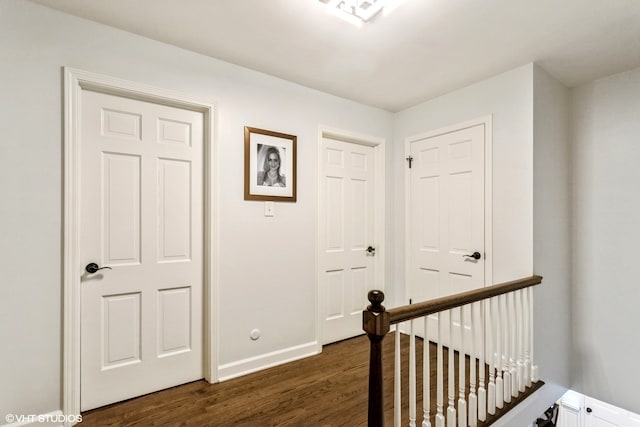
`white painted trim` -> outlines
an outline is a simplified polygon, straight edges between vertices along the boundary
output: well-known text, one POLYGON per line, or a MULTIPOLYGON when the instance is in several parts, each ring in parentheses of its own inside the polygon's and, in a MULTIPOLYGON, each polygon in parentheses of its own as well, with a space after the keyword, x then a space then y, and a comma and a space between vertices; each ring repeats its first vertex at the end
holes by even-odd
MULTIPOLYGON (((485 198, 484 202, 485 208, 484 228, 485 240, 485 271, 484 278, 485 286, 493 285, 493 202, 493 141, 492 116, 488 115, 457 124, 406 137, 404 146, 405 158, 411 154, 411 143, 421 140, 473 127, 479 125, 484 125, 485 135, 485 155, 484 159, 485 177, 485 198)), ((410 288, 409 283, 410 274, 411 242, 410 236, 411 230, 411 177, 409 169, 405 164, 405 280, 405 305, 408 301, 410 288)))
POLYGON ((266 369, 284 364, 311 356, 319 354, 318 348, 318 343, 315 341, 261 355, 248 358, 219 366, 219 381, 224 381, 266 369))
POLYGON ((558 387, 553 385, 545 384, 530 395, 492 424, 492 427, 512 427, 516 426, 523 427, 530 427, 532 422, 538 417, 543 414, 546 409, 552 406, 558 395, 558 387))
POLYGON ((401 301, 396 302, 398 306, 408 304, 411 297, 410 292, 411 262, 411 216, 411 178, 410 169, 406 163, 407 160, 411 154, 411 142, 417 139, 417 136, 405 138, 404 151, 404 155, 402 161, 402 166, 404 169, 404 185, 405 217, 404 244, 405 242, 404 285, 404 301, 400 302, 401 301))
POLYGON ((572 390, 568 390, 556 401, 559 405, 558 425, 569 427, 581 427, 588 424, 591 425, 588 420, 596 415, 602 420, 607 421, 613 426, 619 426, 628 427, 640 425, 640 415, 625 409, 591 397, 572 390), (593 412, 587 412, 587 408, 593 407, 593 412), (603 416, 603 411, 608 416, 603 416))
POLYGON ((345 130, 321 125, 319 128, 319 133, 321 138, 328 138, 344 142, 348 142, 366 146, 375 147, 379 145, 383 145, 385 143, 385 139, 381 137, 376 137, 360 133, 345 130))
POLYGON ((494 265, 493 252, 493 139, 492 116, 486 116, 479 119, 484 123, 485 127, 485 255, 485 286, 493 285, 493 269, 494 265))
POLYGON ((62 405, 64 414, 80 414, 80 273, 82 269, 78 262, 79 244, 79 170, 80 106, 82 90, 91 90, 200 112, 204 113, 204 172, 205 204, 204 302, 203 325, 204 376, 210 382, 216 382, 218 378, 218 318, 219 248, 219 212, 217 168, 217 145, 215 141, 216 110, 214 103, 177 92, 66 67, 64 71, 64 170, 63 299, 63 342, 62 405))
POLYGON ((558 401, 559 405, 563 407, 571 410, 576 413, 579 413, 582 409, 584 405, 584 395, 583 395, 572 390, 568 390, 558 401))
POLYGON ((374 180, 375 194, 374 208, 376 212, 374 227, 374 247, 376 248, 375 265, 376 274, 374 288, 380 290, 385 291, 386 241, 386 172, 385 168, 386 162, 386 140, 382 137, 378 137, 323 125, 319 125, 318 130, 317 153, 317 198, 316 221, 317 234, 316 241, 316 315, 317 322, 316 329, 316 340, 321 352, 322 344, 322 330, 323 322, 321 314, 320 282, 321 280, 319 244, 324 233, 321 229, 319 220, 322 204, 322 178, 324 171, 322 159, 322 140, 325 138, 372 147, 374 151, 376 172, 374 180))

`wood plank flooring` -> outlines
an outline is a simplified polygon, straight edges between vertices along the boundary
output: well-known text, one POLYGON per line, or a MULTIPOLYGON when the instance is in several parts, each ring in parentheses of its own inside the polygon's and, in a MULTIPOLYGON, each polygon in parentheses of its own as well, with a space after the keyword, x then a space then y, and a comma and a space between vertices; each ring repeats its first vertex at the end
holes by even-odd
MULTIPOLYGON (((367 405, 369 342, 365 335, 323 347, 322 354, 217 384, 209 384, 203 380, 172 388, 83 413, 82 427, 93 426, 364 426, 367 422, 367 405)), ((385 425, 393 426, 393 336, 389 335, 384 341, 385 386, 385 425)), ((408 338, 403 335, 403 424, 408 423, 408 365, 408 338)), ((431 410, 431 416, 435 413, 435 351, 431 350, 432 401, 434 406, 431 410)), ((421 388, 422 368, 418 366, 418 420, 421 420, 421 388)), ((422 357, 422 340, 416 340, 418 360, 422 357)), ((492 422, 507 411, 503 410, 486 423, 492 422)), ((529 390, 527 395, 541 386, 541 381, 529 390)), ((445 412, 447 403, 445 377, 445 412)))

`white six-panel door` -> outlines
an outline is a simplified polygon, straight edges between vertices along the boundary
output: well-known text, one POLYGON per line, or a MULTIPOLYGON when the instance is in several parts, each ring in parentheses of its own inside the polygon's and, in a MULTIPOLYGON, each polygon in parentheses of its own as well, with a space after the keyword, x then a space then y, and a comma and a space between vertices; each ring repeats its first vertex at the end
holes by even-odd
MULTIPOLYGON (((410 179, 409 223, 408 236, 409 242, 408 295, 412 302, 423 301, 483 287, 485 283, 485 188, 485 125, 478 125, 424 137, 417 137, 409 141, 411 164, 409 171, 410 179), (478 252, 482 258, 476 259, 465 256, 478 252)), ((435 324, 431 331, 437 330, 435 324)))
POLYGON ((81 409, 85 410, 198 379, 203 377, 202 337, 203 285, 203 113, 196 112, 84 90, 82 94, 80 185, 80 259, 83 266, 93 262, 102 267, 111 267, 93 273, 83 272, 81 283, 81 409))
POLYGON ((322 171, 320 190, 320 270, 320 305, 322 324, 322 343, 326 344, 362 334, 362 311, 368 303, 366 294, 374 287, 375 275, 375 252, 366 251, 370 247, 375 248, 374 236, 375 212, 374 178, 375 174, 374 147, 322 138, 322 171))

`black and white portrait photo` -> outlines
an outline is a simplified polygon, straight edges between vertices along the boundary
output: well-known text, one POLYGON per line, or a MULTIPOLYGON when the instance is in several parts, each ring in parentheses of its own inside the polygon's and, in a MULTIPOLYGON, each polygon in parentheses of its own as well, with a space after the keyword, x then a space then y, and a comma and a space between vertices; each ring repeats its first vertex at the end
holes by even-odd
POLYGON ((245 200, 283 201, 296 202, 296 152, 297 136, 249 127, 245 127, 245 200))
POLYGON ((273 187, 286 187, 286 167, 283 167, 284 159, 286 159, 286 149, 270 145, 261 144, 257 144, 257 156, 258 162, 257 181, 257 185, 273 187))

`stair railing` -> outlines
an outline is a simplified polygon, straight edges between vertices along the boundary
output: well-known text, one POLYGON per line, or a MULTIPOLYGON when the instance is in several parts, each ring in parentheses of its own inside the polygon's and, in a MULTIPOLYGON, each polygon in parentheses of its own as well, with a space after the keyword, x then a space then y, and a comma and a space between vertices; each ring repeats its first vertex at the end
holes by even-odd
POLYGON ((378 290, 369 291, 368 298, 371 303, 363 313, 363 328, 370 340, 368 423, 370 427, 384 425, 384 410, 382 342, 392 325, 396 325, 395 337, 394 390, 394 426, 400 426, 402 422, 400 337, 403 323, 409 330, 409 427, 415 426, 417 419, 416 378, 416 327, 421 326, 424 340, 423 353, 423 390, 422 427, 431 427, 433 418, 436 427, 475 427, 502 408, 538 380, 537 368, 533 360, 533 286, 542 283, 541 275, 526 278, 449 296, 387 310, 383 307, 384 294, 378 290), (437 344, 436 414, 430 414, 430 354, 429 336, 437 344), (446 415, 444 405, 444 370, 443 366, 444 344, 448 347, 448 389, 446 415), (458 385, 458 402, 455 402, 455 366, 453 349, 459 354, 458 385), (469 391, 466 391, 466 355, 469 355, 469 391), (456 332, 454 327, 456 317, 458 327, 456 332), (488 381, 485 372, 488 367, 488 381))

